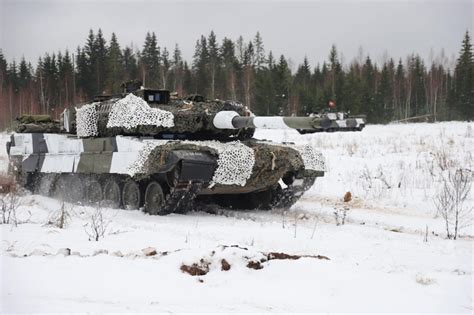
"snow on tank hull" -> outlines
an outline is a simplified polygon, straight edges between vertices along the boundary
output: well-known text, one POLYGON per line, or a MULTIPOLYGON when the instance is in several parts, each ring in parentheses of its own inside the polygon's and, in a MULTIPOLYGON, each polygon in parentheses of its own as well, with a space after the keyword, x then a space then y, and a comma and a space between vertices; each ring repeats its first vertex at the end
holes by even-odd
POLYGON ((166 214, 172 212, 184 212, 196 207, 196 203, 203 200, 203 204, 215 203, 233 208, 243 208, 247 209, 291 206, 313 183, 317 176, 324 176, 324 158, 309 145, 279 144, 255 140, 224 142, 212 141, 166 140, 127 136, 95 138, 79 138, 68 134, 19 133, 12 136, 7 150, 21 184, 37 192, 71 202, 92 203, 105 202, 108 206, 135 209, 143 207, 149 214, 166 214))

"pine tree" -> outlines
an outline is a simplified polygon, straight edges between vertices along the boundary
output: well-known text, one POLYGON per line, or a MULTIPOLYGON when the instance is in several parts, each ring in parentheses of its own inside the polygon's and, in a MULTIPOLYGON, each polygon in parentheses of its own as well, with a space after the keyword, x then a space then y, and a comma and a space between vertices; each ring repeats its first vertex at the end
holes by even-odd
POLYGON ((474 119, 474 61, 471 40, 468 32, 466 31, 463 41, 459 57, 455 69, 455 89, 456 95, 455 104, 456 108, 462 116, 461 118, 470 120, 474 119))
POLYGON ((182 95, 183 91, 183 85, 184 67, 181 50, 180 49, 178 45, 176 43, 175 48, 173 53, 172 68, 173 68, 172 73, 173 90, 177 92, 179 94, 177 95, 182 95))
POLYGON ((163 89, 167 89, 167 85, 169 73, 170 66, 169 53, 166 47, 164 47, 161 56, 160 74, 161 78, 161 86, 163 89))
POLYGON ((101 29, 99 29, 94 42, 94 47, 96 55, 96 62, 94 66, 95 74, 95 79, 96 87, 95 94, 104 94, 107 80, 107 51, 106 42, 103 36, 101 29))
POLYGON ((363 94, 362 94, 364 106, 363 109, 367 114, 367 118, 368 122, 372 123, 376 123, 380 119, 377 110, 374 96, 375 84, 375 75, 376 75, 374 67, 371 60, 369 56, 368 56, 364 65, 362 69, 363 81, 363 94))
POLYGON ((394 97, 395 115, 396 119, 401 119, 405 116, 403 116, 403 112, 405 101, 404 97, 405 93, 404 83, 405 79, 405 73, 402 61, 400 58, 395 74, 394 91, 394 97))
POLYGON ((245 49, 242 66, 243 68, 242 83, 244 94, 244 102, 247 107, 252 111, 253 103, 253 93, 254 67, 255 53, 253 43, 249 42, 245 49))
POLYGON ((6 79, 7 75, 7 61, 4 56, 2 51, 0 48, 0 82, 2 83, 1 85, 2 87, 6 87, 7 83, 6 79))
POLYGON ((121 92, 121 84, 124 78, 124 60, 121 49, 114 32, 112 35, 108 49, 107 58, 107 88, 109 92, 115 94, 121 92))
POLYGON ((193 78, 192 72, 187 62, 184 62, 183 73, 183 91, 187 94, 196 93, 196 89, 195 82, 193 78))
POLYGON ((132 80, 134 79, 138 79, 139 77, 138 69, 137 60, 136 56, 131 47, 126 47, 123 51, 122 56, 123 54, 123 63, 124 77, 124 81, 132 80))
POLYGON ((207 40, 208 46, 208 65, 210 82, 209 83, 210 99, 216 98, 216 78, 218 74, 220 67, 221 60, 220 59, 219 48, 217 42, 215 33, 212 30, 207 40))
POLYGON ((257 71, 262 70, 266 61, 265 58, 265 52, 263 42, 263 40, 259 32, 257 32, 253 41, 253 44, 255 48, 255 53, 254 62, 255 68, 257 71))
POLYGON ((220 59, 222 60, 223 74, 225 83, 223 87, 223 93, 224 97, 232 99, 237 99, 236 82, 237 60, 235 54, 235 46, 231 39, 224 38, 222 44, 220 48, 220 59))
POLYGON ((303 63, 298 67, 293 84, 293 88, 294 92, 297 96, 297 103, 295 107, 299 110, 298 114, 306 114, 311 112, 312 104, 312 92, 310 88, 311 75, 311 71, 310 67, 309 62, 306 56, 304 57, 303 63))
POLYGON ((196 43, 195 50, 193 61, 193 72, 195 81, 193 85, 195 92, 204 95, 208 95, 209 91, 209 73, 208 71, 209 55, 206 37, 202 36, 196 43))
POLYGON ((382 71, 380 75, 380 85, 375 97, 375 111, 378 113, 377 118, 377 122, 381 122, 386 123, 390 121, 392 117, 393 113, 393 94, 392 75, 389 62, 383 65, 382 71))
POLYGON ((144 46, 141 55, 141 75, 143 84, 147 87, 152 88, 160 88, 160 77, 159 73, 160 69, 160 49, 158 45, 155 33, 150 33, 148 32, 146 36, 144 46))
POLYGON ((279 112, 287 115, 291 115, 290 96, 291 76, 291 72, 289 68, 288 63, 284 56, 285 55, 281 55, 278 64, 274 68, 273 75, 275 84, 275 88, 276 94, 279 99, 278 104, 279 112))

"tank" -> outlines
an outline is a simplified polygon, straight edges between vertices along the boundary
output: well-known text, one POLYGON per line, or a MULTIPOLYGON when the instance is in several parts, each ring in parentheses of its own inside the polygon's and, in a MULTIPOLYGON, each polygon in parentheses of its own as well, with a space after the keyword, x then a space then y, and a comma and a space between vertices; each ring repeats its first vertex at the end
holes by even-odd
POLYGON ((93 102, 64 110, 58 122, 43 116, 27 116, 21 118, 7 145, 11 170, 20 184, 34 192, 71 202, 129 209, 141 209, 150 214, 183 213, 192 209, 208 210, 214 206, 236 209, 270 209, 274 207, 289 208, 312 186, 317 177, 325 176, 325 161, 323 155, 310 144, 278 143, 253 139, 255 128, 284 128, 295 129, 301 132, 351 131, 362 130, 366 120, 361 117, 328 116, 298 117, 259 117, 254 115, 242 104, 235 101, 207 100, 197 94, 179 100, 167 90, 144 89, 137 81, 123 85, 123 94, 97 97, 93 102))

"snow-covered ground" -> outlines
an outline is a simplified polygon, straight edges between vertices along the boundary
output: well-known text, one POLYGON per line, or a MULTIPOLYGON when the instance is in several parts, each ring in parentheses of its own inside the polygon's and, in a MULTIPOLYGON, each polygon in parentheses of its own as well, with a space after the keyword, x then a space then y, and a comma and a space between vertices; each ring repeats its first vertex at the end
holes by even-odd
MULTIPOLYGON (((226 211, 219 215, 197 212, 184 215, 150 216, 137 211, 105 209, 103 213, 108 224, 104 239, 89 242, 90 217, 97 210, 87 207, 65 205, 69 216, 66 227, 62 230, 50 224, 62 206, 58 201, 35 195, 24 196, 17 211, 19 226, 1 225, 1 312, 65 312, 80 311, 103 312, 363 312, 473 312, 473 227, 464 227, 458 240, 447 240, 443 220, 437 215, 433 200, 441 186, 441 175, 458 167, 474 170, 474 124, 454 122, 450 123, 369 126, 361 133, 328 133, 299 136, 296 132, 279 130, 258 131, 255 137, 276 141, 309 142, 319 147, 327 159, 328 170, 291 210, 254 211, 238 212, 226 211), (192 276, 179 270, 184 265, 191 266, 195 264, 209 273, 199 276, 192 276), (272 252, 308 256, 298 259, 268 259, 272 252), (336 226, 334 212, 342 213, 344 207, 348 208, 346 224, 336 226), (341 200, 348 190, 352 193, 352 201, 345 203, 341 200), (156 249, 157 255, 145 256, 148 246, 156 249), (230 270, 223 270, 223 258, 230 266, 230 270), (63 255, 67 248, 71 249, 71 255, 63 255)), ((6 166, 4 147, 7 136, 3 134, 0 138, 0 170, 6 166)), ((472 190, 465 205, 474 206, 472 190)))

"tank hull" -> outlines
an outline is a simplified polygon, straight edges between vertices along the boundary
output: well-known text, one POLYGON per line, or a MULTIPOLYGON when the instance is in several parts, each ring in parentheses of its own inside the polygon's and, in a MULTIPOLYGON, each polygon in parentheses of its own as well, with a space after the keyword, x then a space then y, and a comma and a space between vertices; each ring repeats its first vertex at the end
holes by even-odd
MULTIPOLYGON (((309 182, 313 182, 316 177, 323 176, 325 167, 322 155, 310 147, 251 140, 226 142, 165 140, 141 137, 123 136, 96 138, 80 138, 65 134, 22 133, 12 135, 8 149, 9 155, 20 183, 34 190, 49 185, 50 189, 42 192, 47 195, 61 195, 68 198, 76 190, 80 191, 74 196, 80 203, 87 199, 88 183, 92 182, 98 189, 102 190, 102 199, 106 199, 104 189, 110 188, 114 205, 128 207, 123 203, 131 184, 136 191, 139 201, 134 207, 146 207, 145 195, 150 182, 157 182, 162 190, 165 203, 172 199, 191 199, 181 206, 171 202, 163 213, 187 211, 183 207, 192 207, 191 203, 200 197, 237 195, 248 196, 264 192, 272 195, 271 205, 277 205, 285 190, 297 187, 301 190, 306 190, 309 182), (56 194, 62 184, 62 191, 56 194)), ((254 205, 244 206, 239 208, 254 208, 254 205)))

